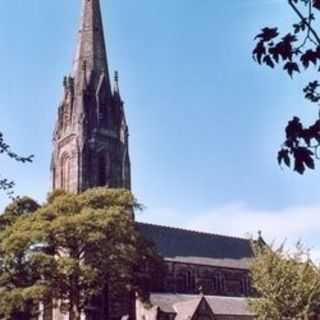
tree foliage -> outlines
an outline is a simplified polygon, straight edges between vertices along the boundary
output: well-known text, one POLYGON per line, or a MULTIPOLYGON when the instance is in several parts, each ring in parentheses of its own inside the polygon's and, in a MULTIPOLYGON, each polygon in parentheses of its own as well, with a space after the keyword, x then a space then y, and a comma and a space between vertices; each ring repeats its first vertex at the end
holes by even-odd
MULTIPOLYGON (((24 163, 31 162, 32 162, 33 158, 33 155, 32 155, 25 157, 20 156, 16 153, 11 150, 10 146, 6 143, 2 132, 0 132, 0 154, 4 154, 18 162, 24 163)), ((10 180, 7 178, 5 178, 0 175, 0 190, 4 190, 12 199, 13 195, 13 188, 15 184, 14 181, 10 180)))
MULTIPOLYGON (((291 26, 291 30, 284 34, 280 34, 278 27, 264 27, 256 37, 257 42, 253 54, 255 61, 261 65, 265 65, 273 68, 278 64, 291 77, 305 70, 313 68, 316 72, 320 72, 320 35, 319 37, 320 0, 287 0, 289 8, 297 16, 297 21, 291 26)), ((315 122, 310 125, 303 125, 298 117, 294 117, 288 124, 286 128, 286 138, 278 154, 278 161, 280 165, 284 164, 300 174, 304 173, 306 169, 315 169, 315 159, 319 159, 320 133, 320 112, 318 112, 315 122)), ((320 103, 320 83, 317 79, 309 82, 307 86, 303 90, 305 98, 316 105, 319 111, 320 103)))
POLYGON ((35 201, 28 197, 22 197, 15 200, 5 208, 4 212, 0 217, 0 305, 0 312, 1 318, 12 319, 30 319, 33 314, 37 311, 34 302, 36 296, 40 296, 39 288, 33 286, 39 278, 36 270, 27 257, 29 251, 23 246, 16 246, 14 250, 9 250, 1 245, 6 241, 6 230, 8 230, 18 221, 23 221, 38 209, 39 205, 35 201))
POLYGON ((11 225, 16 222, 16 220, 20 217, 29 215, 33 213, 38 209, 40 208, 40 206, 36 201, 31 198, 27 196, 23 196, 25 197, 18 197, 13 200, 4 210, 4 211, 0 216, 0 231, 4 230, 7 227, 11 225))
MULTIPOLYGON (((4 261, 3 275, 6 268, 12 264, 11 257, 15 260, 22 255, 23 267, 28 270, 21 277, 25 282, 13 288, 6 288, 4 294, 0 294, 0 312, 8 314, 8 305, 10 309, 17 295, 21 298, 21 305, 25 307, 24 303, 30 300, 35 304, 41 300, 51 300, 60 301, 59 307, 70 314, 70 319, 80 319, 80 314, 87 311, 93 302, 107 287, 113 291, 126 292, 133 290, 142 291, 139 268, 143 264, 147 264, 153 270, 162 269, 161 260, 152 246, 144 241, 137 231, 131 213, 134 208, 139 207, 131 193, 124 190, 114 190, 102 188, 96 188, 79 195, 63 192, 58 192, 49 196, 47 203, 31 215, 24 215, 18 218, 15 223, 6 228, 2 233, 0 248, 4 261), (6 307, 2 302, 6 301, 6 307)), ((14 274, 14 280, 21 278, 20 274, 14 274)), ((20 271, 20 266, 14 266, 14 270, 20 271)))
POLYGON ((256 257, 251 266, 251 279, 253 287, 256 290, 258 298, 250 300, 250 306, 253 312, 257 315, 257 319, 290 320, 294 319, 299 320, 313 319, 316 313, 320 312, 320 272, 319 267, 312 262, 309 256, 309 251, 304 249, 302 245, 298 244, 293 252, 287 251, 283 245, 278 248, 260 247, 256 247, 256 257))

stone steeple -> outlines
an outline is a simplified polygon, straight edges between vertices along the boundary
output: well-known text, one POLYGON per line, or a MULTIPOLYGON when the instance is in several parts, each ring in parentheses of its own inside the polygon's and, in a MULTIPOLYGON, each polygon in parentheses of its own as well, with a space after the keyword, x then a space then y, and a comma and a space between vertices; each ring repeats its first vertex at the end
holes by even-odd
POLYGON ((80 192, 92 187, 101 186, 130 189, 131 185, 129 152, 128 151, 128 129, 124 113, 123 102, 120 95, 118 79, 118 73, 116 73, 115 88, 112 92, 110 81, 103 28, 102 18, 99 0, 82 0, 82 12, 77 47, 71 74, 65 77, 63 82, 64 93, 58 109, 58 117, 53 138, 54 147, 51 168, 53 190, 62 189, 73 192, 80 192))
POLYGON ((102 18, 99 0, 89 0, 85 1, 82 1, 82 12, 80 26, 79 35, 72 73, 74 77, 81 79, 81 75, 84 65, 88 71, 94 71, 98 73, 103 73, 106 77, 106 84, 109 94, 111 93, 108 68, 104 35, 102 18))

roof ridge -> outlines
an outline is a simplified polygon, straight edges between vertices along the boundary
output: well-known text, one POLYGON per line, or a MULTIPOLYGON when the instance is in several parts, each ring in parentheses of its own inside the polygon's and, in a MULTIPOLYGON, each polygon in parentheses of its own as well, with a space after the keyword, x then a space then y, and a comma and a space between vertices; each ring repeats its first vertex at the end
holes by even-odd
POLYGON ((211 298, 220 299, 224 300, 222 299, 238 300, 243 300, 243 299, 247 300, 248 298, 249 297, 241 296, 240 297, 234 296, 226 296, 210 295, 205 295, 205 297, 210 299, 211 298))
POLYGON ((203 235, 219 237, 223 238, 227 238, 237 240, 250 241, 250 239, 234 236, 225 235, 200 231, 188 229, 163 225, 156 224, 143 222, 136 221, 136 223, 152 226, 165 228, 166 229, 180 231, 188 232, 203 235))
MULTIPOLYGON (((189 294, 169 293, 153 292, 152 291, 151 296, 173 296, 178 297, 187 298, 191 300, 195 300, 202 297, 200 294, 189 294)), ((223 299, 242 300, 246 299, 247 301, 248 297, 242 296, 229 296, 211 295, 204 295, 203 297, 208 298, 223 299)), ((177 303, 182 303, 187 301, 189 300, 185 300, 183 301, 177 303)))

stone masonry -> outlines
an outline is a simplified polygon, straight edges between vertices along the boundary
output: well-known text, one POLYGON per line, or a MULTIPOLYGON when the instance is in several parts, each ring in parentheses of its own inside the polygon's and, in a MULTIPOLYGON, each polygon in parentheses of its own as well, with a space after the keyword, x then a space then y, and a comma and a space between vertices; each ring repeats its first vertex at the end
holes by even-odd
MULTIPOLYGON (((118 73, 115 74, 113 87, 110 82, 100 3, 99 0, 82 0, 82 6, 80 27, 76 52, 71 73, 63 79, 64 94, 58 108, 58 116, 53 136, 53 150, 51 166, 52 190, 62 189, 70 192, 79 193, 89 188, 101 186, 106 187, 131 189, 131 180, 128 138, 129 134, 124 111, 124 105, 120 95, 118 73)), ((146 239, 153 242, 166 263, 167 271, 163 278, 150 278, 147 266, 141 266, 141 272, 146 274, 144 286, 151 292, 150 299, 151 307, 145 308, 137 299, 137 304, 131 292, 117 296, 107 288, 105 293, 94 302, 83 319, 90 320, 100 320, 104 319, 115 320, 125 319, 150 320, 215 320, 254 319, 253 315, 246 308, 246 297, 253 295, 249 280, 248 261, 254 256, 249 240, 196 232, 136 222, 136 226, 146 239), (206 296, 199 295, 200 289, 206 296)), ((41 320, 65 320, 68 315, 53 307, 51 303, 44 303, 41 320)))
POLYGON ((63 97, 58 109, 58 117, 53 137, 54 148, 51 165, 52 185, 53 190, 60 189, 78 193, 92 187, 101 186, 130 189, 131 185, 129 152, 128 151, 128 128, 125 117, 123 105, 118 86, 118 74, 115 75, 115 82, 113 90, 111 89, 106 52, 100 5, 98 0, 82 0, 82 14, 76 53, 71 74, 65 77, 63 82, 64 92, 63 97))

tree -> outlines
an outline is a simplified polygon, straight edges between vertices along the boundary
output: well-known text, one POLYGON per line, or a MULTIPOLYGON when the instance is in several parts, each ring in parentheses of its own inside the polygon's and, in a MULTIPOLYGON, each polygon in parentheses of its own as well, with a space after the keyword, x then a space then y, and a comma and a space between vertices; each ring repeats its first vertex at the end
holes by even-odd
MULTIPOLYGON (((131 214, 133 209, 139 207, 131 193, 124 190, 115 190, 103 188, 91 189, 79 195, 59 191, 49 196, 47 203, 33 214, 19 218, 14 224, 5 230, 1 243, 4 257, 13 256, 22 251, 25 255, 32 274, 32 270, 36 270, 39 278, 32 278, 33 282, 28 287, 28 291, 24 288, 16 288, 23 290, 21 294, 23 302, 29 298, 34 302, 38 302, 40 298, 63 302, 59 306, 68 312, 70 320, 79 320, 81 313, 86 312, 94 301, 108 288, 124 292, 143 289, 140 285, 139 265, 146 262, 152 270, 161 269, 161 261, 152 246, 144 241, 137 231, 131 214)), ((0 294, 0 312, 2 303, 0 294)))
POLYGON ((4 211, 0 216, 0 231, 4 230, 7 227, 11 225, 16 222, 16 221, 19 217, 29 215, 33 213, 38 209, 40 208, 40 206, 36 201, 31 198, 27 196, 23 196, 25 197, 18 197, 11 202, 4 210, 4 211))
POLYGON ((37 271, 30 263, 29 259, 27 258, 28 252, 23 245, 15 245, 12 250, 8 250, 2 247, 2 243, 5 239, 7 232, 5 232, 19 220, 23 221, 40 207, 37 202, 28 197, 22 197, 15 200, 5 208, 4 212, 0 217, 0 292, 0 312, 1 318, 10 319, 30 319, 33 314, 37 311, 37 307, 34 303, 34 297, 32 298, 36 293, 35 288, 29 289, 39 278, 37 271))
POLYGON ((313 319, 316 313, 320 311, 320 272, 319 267, 312 262, 309 256, 309 251, 304 249, 302 245, 298 244, 293 252, 286 251, 284 245, 278 248, 262 247, 256 247, 256 257, 252 263, 251 268, 251 279, 253 287, 256 290, 258 298, 248 301, 253 312, 257 315, 257 319, 290 320, 294 319, 299 320, 313 319))
MULTIPOLYGON (((0 154, 5 154, 18 162, 24 163, 28 162, 32 162, 33 158, 33 155, 31 155, 26 157, 22 157, 20 156, 16 153, 12 151, 9 145, 5 142, 4 137, 2 132, 0 132, 0 154)), ((5 190, 11 199, 13 196, 13 188, 15 184, 12 180, 9 180, 0 176, 0 190, 5 190)))
MULTIPOLYGON (((287 0, 289 9, 297 16, 297 21, 292 27, 291 32, 281 36, 277 27, 265 27, 256 37, 257 43, 253 53, 254 60, 261 65, 265 65, 273 68, 277 65, 281 65, 284 71, 291 77, 305 70, 313 68, 316 72, 320 71, 319 67, 320 57, 320 29, 317 21, 320 17, 320 0, 287 0)), ((312 80, 303 90, 305 98, 316 105, 318 109, 318 115, 314 123, 307 126, 303 125, 299 117, 294 117, 288 124, 285 131, 286 138, 278 154, 278 161, 280 165, 284 164, 289 167, 293 161, 293 170, 302 175, 306 169, 315 169, 315 160, 320 158, 319 150, 320 144, 320 82, 317 80, 312 80)))

